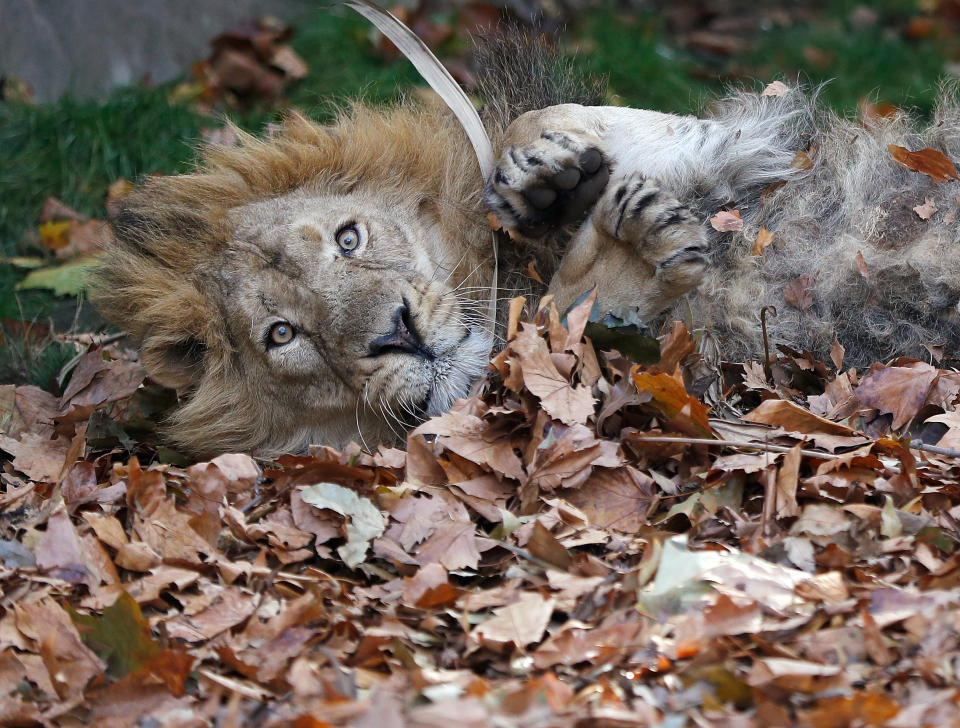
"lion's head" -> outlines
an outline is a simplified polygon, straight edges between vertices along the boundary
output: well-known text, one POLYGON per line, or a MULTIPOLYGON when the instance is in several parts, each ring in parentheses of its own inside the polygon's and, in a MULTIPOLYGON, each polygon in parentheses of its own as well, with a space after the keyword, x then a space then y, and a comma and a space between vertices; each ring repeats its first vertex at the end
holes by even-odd
POLYGON ((483 320, 483 284, 489 281, 489 235, 481 209, 481 177, 464 136, 447 114, 404 106, 383 113, 356 106, 327 128, 294 116, 276 138, 260 140, 244 135, 238 148, 207 148, 195 174, 151 179, 131 197, 115 225, 117 238, 96 276, 95 300, 107 316, 138 340, 144 365, 154 380, 179 390, 182 404, 167 424, 171 438, 196 453, 243 449, 265 455, 297 450, 312 442, 337 445, 365 437, 370 443, 393 438, 392 422, 442 412, 486 370, 490 338, 483 320))

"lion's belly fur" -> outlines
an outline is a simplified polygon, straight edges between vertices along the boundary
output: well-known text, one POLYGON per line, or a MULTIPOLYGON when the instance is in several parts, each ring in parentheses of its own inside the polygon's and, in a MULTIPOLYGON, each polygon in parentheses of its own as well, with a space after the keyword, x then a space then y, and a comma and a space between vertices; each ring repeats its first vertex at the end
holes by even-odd
POLYGON ((921 130, 906 113, 866 125, 841 119, 817 107, 815 99, 796 90, 775 98, 742 93, 723 100, 703 119, 619 107, 560 107, 560 116, 577 115, 585 130, 601 138, 615 177, 637 172, 656 178, 697 213, 705 225, 720 210, 739 210, 745 224, 740 232, 717 233, 712 230, 712 264, 699 288, 672 306, 663 318, 675 317, 711 331, 729 359, 756 357, 764 351, 758 315, 763 307, 774 306, 778 315, 767 318, 772 345, 780 343, 826 355, 835 338, 845 347, 847 364, 861 366, 899 356, 928 357, 928 347, 941 347, 949 356, 960 354, 960 227, 957 223, 960 181, 939 182, 894 163, 888 144, 915 150, 930 146, 954 159, 960 158, 960 111, 954 98, 945 97, 930 124, 921 130), (773 241, 759 256, 751 253, 761 228, 773 233, 773 241), (913 208, 933 199, 938 211, 924 221, 913 208), (793 295, 806 287, 807 296, 793 295))

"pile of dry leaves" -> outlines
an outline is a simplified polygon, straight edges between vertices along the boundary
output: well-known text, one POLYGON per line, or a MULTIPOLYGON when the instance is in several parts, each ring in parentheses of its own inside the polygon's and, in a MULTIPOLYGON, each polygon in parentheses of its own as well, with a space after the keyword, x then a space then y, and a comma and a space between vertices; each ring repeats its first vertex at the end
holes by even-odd
POLYGON ((618 353, 597 351, 586 336, 591 299, 562 319, 549 307, 521 323, 522 299, 512 305, 508 345, 494 358, 489 390, 410 432, 405 449, 325 449, 264 464, 238 453, 187 466, 148 443, 158 404, 131 353, 117 346, 82 353, 61 398, 30 387, 0 387, 0 450, 9 455, 0 474, 0 721, 3 725, 112 726, 478 726, 922 726, 954 723, 960 697, 960 557, 956 552, 960 511, 960 374, 910 360, 839 373, 806 353, 789 351, 773 362, 715 368, 699 359, 694 340, 679 323, 661 339, 658 364, 637 366, 618 353), (911 447, 910 436, 940 443, 940 453, 911 447))

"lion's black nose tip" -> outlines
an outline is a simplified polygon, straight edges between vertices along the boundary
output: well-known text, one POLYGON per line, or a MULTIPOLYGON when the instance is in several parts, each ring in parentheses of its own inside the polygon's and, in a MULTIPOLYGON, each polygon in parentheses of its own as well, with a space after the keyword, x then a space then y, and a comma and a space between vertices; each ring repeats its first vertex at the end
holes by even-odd
POLYGON ((388 353, 406 353, 429 357, 429 353, 426 348, 412 321, 410 309, 407 301, 404 297, 403 303, 395 312, 393 316, 393 331, 378 337, 370 343, 370 356, 378 356, 388 353))

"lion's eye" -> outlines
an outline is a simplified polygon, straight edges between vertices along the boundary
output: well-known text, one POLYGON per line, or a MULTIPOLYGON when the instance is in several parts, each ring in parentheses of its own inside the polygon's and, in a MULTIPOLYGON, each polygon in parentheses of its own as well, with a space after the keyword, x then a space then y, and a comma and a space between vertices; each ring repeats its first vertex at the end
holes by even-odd
POLYGON ((270 328, 268 340, 268 346, 272 345, 277 346, 284 345, 292 341, 295 335, 295 331, 293 326, 287 322, 277 322, 270 328))
POLYGON ((340 229, 336 234, 336 241, 340 248, 346 251, 352 251, 357 248, 360 243, 360 234, 356 226, 351 224, 340 229))

